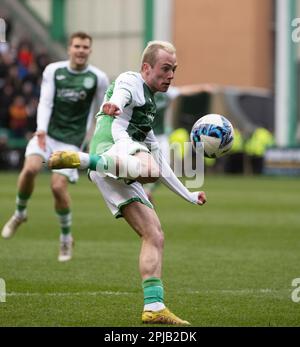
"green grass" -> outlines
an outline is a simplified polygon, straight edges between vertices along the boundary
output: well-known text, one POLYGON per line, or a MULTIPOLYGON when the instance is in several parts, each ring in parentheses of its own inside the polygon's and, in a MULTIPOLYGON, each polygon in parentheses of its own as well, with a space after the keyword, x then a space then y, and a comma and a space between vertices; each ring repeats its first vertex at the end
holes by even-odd
MULTIPOLYGON (((206 178, 204 186, 209 202, 203 207, 190 205, 163 187, 157 190, 155 196, 157 211, 165 231, 164 280, 166 304, 176 313, 195 326, 300 326, 299 304, 291 300, 292 280, 300 276, 300 218, 299 179, 229 176, 215 176, 206 178)), ((83 176, 78 184, 70 187, 73 203, 74 234, 76 242, 73 261, 63 264, 57 262, 59 231, 49 187, 49 175, 43 174, 38 177, 36 190, 29 206, 29 220, 12 240, 0 240, 0 277, 5 280, 7 293, 6 302, 0 302, 0 326, 106 326, 141 327, 140 319, 143 302, 140 277, 138 271, 139 239, 122 219, 115 220, 108 210, 95 186, 83 176)), ((0 224, 4 224, 14 210, 17 174, 1 174, 1 199, 0 224)))

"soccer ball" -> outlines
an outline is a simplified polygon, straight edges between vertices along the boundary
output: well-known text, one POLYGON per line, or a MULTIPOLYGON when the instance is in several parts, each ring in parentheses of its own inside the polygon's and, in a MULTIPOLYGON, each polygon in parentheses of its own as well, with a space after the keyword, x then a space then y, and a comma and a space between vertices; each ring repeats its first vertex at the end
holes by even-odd
POLYGON ((205 157, 212 158, 218 158, 224 155, 231 149, 234 139, 234 132, 233 127, 229 120, 222 115, 214 114, 209 114, 202 117, 194 124, 190 134, 190 138, 193 146, 197 152, 197 143, 203 144, 204 153, 205 157))

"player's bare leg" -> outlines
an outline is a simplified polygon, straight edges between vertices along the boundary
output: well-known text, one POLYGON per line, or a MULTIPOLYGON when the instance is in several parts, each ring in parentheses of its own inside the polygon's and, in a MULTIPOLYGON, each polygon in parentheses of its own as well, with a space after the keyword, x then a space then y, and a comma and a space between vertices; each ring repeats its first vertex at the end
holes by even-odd
POLYGON ((48 167, 51 169, 74 168, 94 170, 103 173, 109 173, 122 178, 133 179, 143 184, 155 182, 159 177, 159 169, 157 164, 151 154, 146 152, 139 152, 134 155, 120 156, 111 156, 106 154, 102 155, 90 155, 84 152, 66 151, 57 151, 52 154, 48 162, 48 167))
POLYGON ((142 242, 139 261, 139 267, 141 276, 143 281, 144 297, 144 309, 142 315, 142 322, 146 324, 158 324, 181 325, 189 325, 189 322, 183 320, 178 317, 168 310, 164 304, 164 296, 163 285, 161 280, 162 272, 162 263, 164 243, 164 237, 158 217, 154 210, 138 202, 134 202, 122 208, 122 214, 131 227, 135 230, 140 237, 142 242))
POLYGON ((61 229, 60 242, 60 246, 59 250, 58 261, 65 262, 71 260, 73 251, 74 241, 71 233, 71 229, 72 219, 70 206, 71 200, 68 190, 68 181, 67 177, 57 173, 53 173, 51 180, 51 185, 52 193, 54 197, 54 205, 56 213, 57 214, 61 229))
POLYGON ((43 159, 38 155, 31 155, 26 157, 23 168, 20 174, 18 179, 17 190, 18 191, 16 201, 16 210, 14 214, 4 226, 1 233, 3 238, 8 239, 15 235, 20 225, 27 220, 27 205, 28 201, 34 190, 35 183, 35 179, 37 175, 40 171, 42 167, 43 163, 43 159))

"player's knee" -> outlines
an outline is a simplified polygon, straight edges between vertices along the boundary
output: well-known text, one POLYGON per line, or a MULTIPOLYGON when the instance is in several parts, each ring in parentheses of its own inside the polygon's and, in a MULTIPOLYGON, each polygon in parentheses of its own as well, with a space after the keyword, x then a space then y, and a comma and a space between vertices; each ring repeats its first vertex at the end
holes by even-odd
POLYGON ((60 197, 64 195, 66 190, 66 188, 65 183, 60 180, 55 180, 51 182, 51 189, 55 197, 60 197))
POLYGON ((164 247, 164 233, 162 231, 162 230, 158 232, 157 235, 157 242, 158 248, 162 250, 164 247))
POLYGON ((158 180, 159 176, 159 168, 157 164, 152 160, 147 163, 143 162, 142 165, 142 175, 140 176, 147 178, 149 183, 152 183, 158 180))
POLYGON ((156 182, 159 178, 160 173, 159 168, 157 164, 153 159, 152 156, 148 155, 147 157, 140 160, 141 165, 140 174, 137 180, 141 183, 143 184, 148 183, 152 183, 156 182))
POLYGON ((162 250, 164 247, 164 234, 160 226, 158 225, 155 227, 153 227, 152 232, 149 234, 151 235, 150 238, 153 245, 158 249, 162 250))
POLYGON ((32 177, 37 175, 40 171, 42 167, 43 163, 43 158, 38 155, 28 155, 25 159, 25 161, 22 170, 22 175, 29 177, 32 177))
POLYGON ((141 175, 142 169, 141 161, 137 158, 134 156, 130 155, 122 157, 118 156, 114 159, 114 160, 116 164, 116 172, 117 176, 126 178, 130 178, 135 179, 141 175))
POLYGON ((23 167, 22 174, 27 178, 33 178, 39 173, 40 169, 39 167, 30 165, 26 165, 23 167))
POLYGON ((123 156, 125 157, 116 156, 115 158, 111 157, 115 165, 113 174, 115 174, 120 177, 129 178, 135 179, 142 183, 151 183, 157 181, 159 177, 160 173, 159 168, 157 164, 150 154, 142 156, 134 155, 123 156))

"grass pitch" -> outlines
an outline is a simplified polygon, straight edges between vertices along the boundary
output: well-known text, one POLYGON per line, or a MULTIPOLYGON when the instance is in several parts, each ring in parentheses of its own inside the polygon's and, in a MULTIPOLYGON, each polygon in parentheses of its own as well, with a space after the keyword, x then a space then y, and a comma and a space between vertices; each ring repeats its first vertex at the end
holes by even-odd
MULTIPOLYGON (((203 189, 207 192, 208 202, 204 207, 191 205, 161 186, 155 194, 157 212, 160 217, 165 234, 164 274, 165 297, 167 306, 182 318, 190 321, 193 326, 300 326, 300 303, 292 302, 292 280, 300 277, 300 216, 299 179, 229 176, 206 177, 203 189)), ((38 178, 34 195, 29 204, 29 219, 11 240, 0 240, 0 276, 6 283, 6 302, 0 302, 0 326, 80 326, 139 327, 143 302, 141 282, 138 272, 139 239, 123 219, 115 220, 108 210, 95 186, 83 174, 78 184, 70 187, 73 203, 73 234, 75 238, 74 259, 67 263, 57 263, 59 230, 49 186, 50 175, 42 174, 38 178)), ((0 224, 4 224, 14 210, 17 173, 0 173, 1 197, 0 224)))

